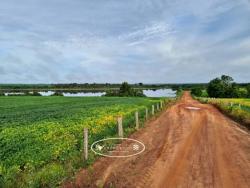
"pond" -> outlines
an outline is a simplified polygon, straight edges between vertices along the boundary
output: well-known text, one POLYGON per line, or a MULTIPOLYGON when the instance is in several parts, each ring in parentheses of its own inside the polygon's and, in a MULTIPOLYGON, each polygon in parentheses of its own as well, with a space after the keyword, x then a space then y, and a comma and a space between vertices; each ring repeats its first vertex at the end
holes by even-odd
POLYGON ((155 90, 143 90, 143 93, 148 97, 174 97, 176 96, 176 92, 171 89, 159 89, 155 90))
MULTIPOLYGON (((175 97, 176 95, 175 91, 174 91, 171 89, 158 89, 156 90, 143 90, 143 93, 148 97, 175 97)), ((96 96, 101 96, 105 95, 105 92, 76 92, 72 93, 68 92, 62 92, 63 96, 68 97, 79 97, 96 96)), ((39 93, 43 96, 50 96, 56 92, 52 91, 40 91, 42 92, 37 92, 39 93)), ((20 92, 16 93, 5 93, 5 95, 24 95, 24 93, 20 92)))
MULTIPOLYGON (((105 94, 105 92, 76 92, 72 93, 68 92, 62 92, 63 96, 68 97, 79 97, 94 96, 101 96, 105 94)), ((49 96, 55 93, 54 91, 48 91, 44 92, 38 92, 43 96, 49 96)))
POLYGON ((107 93, 105 92, 83 92, 73 93, 69 93, 63 92, 63 95, 66 97, 82 97, 86 96, 84 97, 91 96, 101 96, 107 93))

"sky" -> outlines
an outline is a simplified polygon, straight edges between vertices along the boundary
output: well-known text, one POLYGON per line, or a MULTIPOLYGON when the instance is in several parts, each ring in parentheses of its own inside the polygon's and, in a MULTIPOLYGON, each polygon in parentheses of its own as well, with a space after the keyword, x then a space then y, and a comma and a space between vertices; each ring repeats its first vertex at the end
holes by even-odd
POLYGON ((118 83, 124 81, 132 83, 183 83, 206 82, 223 74, 231 75, 237 82, 250 82, 250 0, 158 0, 21 0, 0 0, 0 83, 94 83, 118 83))

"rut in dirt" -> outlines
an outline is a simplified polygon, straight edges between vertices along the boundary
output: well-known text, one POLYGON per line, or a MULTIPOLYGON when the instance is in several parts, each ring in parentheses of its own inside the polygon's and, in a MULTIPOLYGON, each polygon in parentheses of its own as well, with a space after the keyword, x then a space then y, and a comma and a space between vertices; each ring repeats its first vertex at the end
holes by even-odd
POLYGON ((192 98, 188 92, 185 92, 179 101, 164 112, 155 120, 148 123, 146 127, 131 135, 131 138, 137 139, 145 144, 146 150, 140 155, 128 158, 100 158, 93 166, 91 172, 85 169, 78 174, 75 181, 65 183, 63 187, 126 187, 131 188, 135 187, 142 188, 176 188, 188 187, 193 188, 197 187, 240 188, 246 188, 250 187, 250 134, 244 130, 240 129, 236 123, 223 115, 217 109, 210 105, 206 104, 202 104, 192 98))

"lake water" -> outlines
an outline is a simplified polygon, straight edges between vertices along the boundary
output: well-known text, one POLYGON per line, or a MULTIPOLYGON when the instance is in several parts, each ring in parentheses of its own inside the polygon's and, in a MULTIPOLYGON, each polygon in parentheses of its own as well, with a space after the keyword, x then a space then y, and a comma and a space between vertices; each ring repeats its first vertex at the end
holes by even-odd
POLYGON ((6 93, 5 94, 4 92, 5 96, 18 95, 24 95, 24 93, 22 92, 16 92, 10 93, 12 92, 8 93, 10 92, 6 93))
POLYGON ((105 92, 85 92, 71 93, 66 93, 66 92, 62 94, 66 97, 77 97, 92 96, 101 96, 105 94, 105 92))
MULTIPOLYGON (((175 97, 176 95, 175 91, 174 91, 171 89, 158 89, 156 90, 143 90, 143 93, 148 97, 175 97)), ((95 96, 101 96, 105 94, 105 92, 79 92, 75 93, 63 92, 63 95, 66 97, 78 97, 95 96)), ((49 96, 55 93, 54 91, 41 91, 43 92, 38 92, 43 96, 49 96)), ((9 95, 14 94, 18 95, 22 95, 25 93, 21 93, 21 92, 19 93, 5 93, 5 95, 9 95)))
POLYGON ((159 89, 155 90, 143 90, 143 93, 148 97, 174 97, 176 96, 176 92, 171 89, 159 89))
POLYGON ((39 93, 43 96, 49 96, 55 93, 56 92, 50 91, 45 91, 47 92, 43 91, 41 92, 37 92, 39 93))

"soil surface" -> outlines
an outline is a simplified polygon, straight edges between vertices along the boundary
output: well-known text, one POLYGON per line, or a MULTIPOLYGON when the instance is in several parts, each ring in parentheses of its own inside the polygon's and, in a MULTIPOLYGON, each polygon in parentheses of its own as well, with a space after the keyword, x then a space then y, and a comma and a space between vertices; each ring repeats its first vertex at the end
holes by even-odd
POLYGON ((189 188, 203 187, 230 188, 250 188, 250 133, 240 128, 238 124, 228 118, 221 113, 214 107, 210 105, 201 103, 193 99, 188 92, 185 92, 181 99, 174 105, 170 107, 165 111, 156 119, 147 123, 146 127, 141 129, 130 137, 145 143, 146 149, 142 154, 133 157, 125 158, 111 158, 103 157, 97 160, 89 170, 84 169, 79 172, 74 182, 67 182, 62 187, 112 187, 119 188, 121 187, 132 188, 136 187, 141 188, 189 188))

